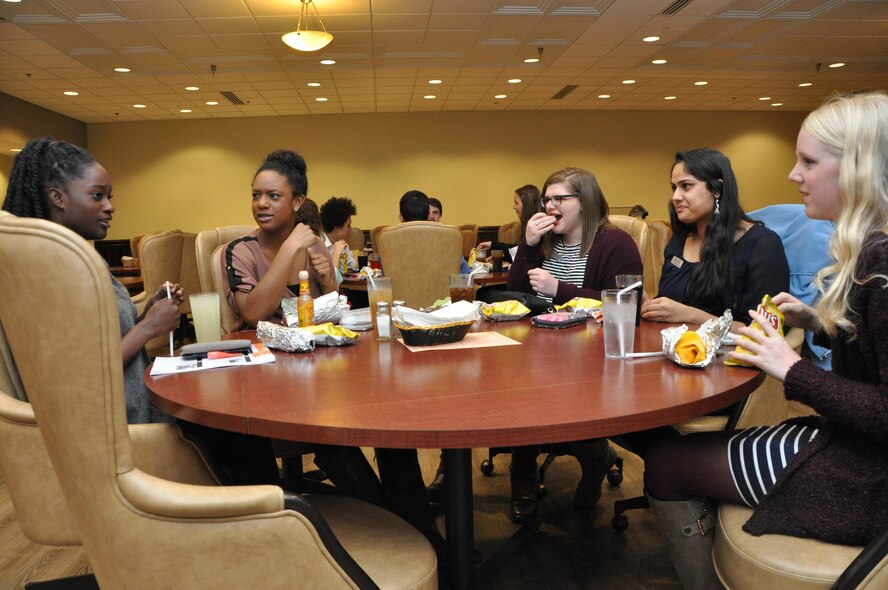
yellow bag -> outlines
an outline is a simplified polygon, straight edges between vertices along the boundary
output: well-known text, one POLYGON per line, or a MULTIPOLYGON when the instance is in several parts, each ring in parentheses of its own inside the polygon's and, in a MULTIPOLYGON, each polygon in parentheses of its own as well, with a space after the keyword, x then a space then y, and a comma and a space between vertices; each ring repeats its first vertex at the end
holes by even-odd
MULTIPOLYGON (((761 314, 770 325, 783 337, 784 332, 783 329, 784 317, 772 300, 769 295, 764 295, 762 300, 757 308, 757 312, 761 314)), ((740 343, 751 339, 746 336, 740 336, 735 352, 743 354, 750 354, 756 356, 752 352, 742 347, 740 343)), ((731 358, 725 359, 725 365, 746 366, 752 366, 754 365, 731 358)), ((751 328, 764 332, 763 328, 756 322, 752 322, 751 328)))

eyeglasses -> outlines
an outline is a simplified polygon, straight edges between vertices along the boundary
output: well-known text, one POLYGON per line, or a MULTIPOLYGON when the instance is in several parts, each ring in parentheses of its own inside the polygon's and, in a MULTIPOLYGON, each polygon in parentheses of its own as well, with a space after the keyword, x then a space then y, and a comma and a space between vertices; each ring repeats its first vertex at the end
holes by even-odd
POLYGON ((560 206, 566 199, 571 198, 577 198, 581 195, 578 193, 570 193, 572 194, 555 195, 548 197, 541 197, 541 204, 542 208, 546 208, 550 202, 556 207, 560 206))

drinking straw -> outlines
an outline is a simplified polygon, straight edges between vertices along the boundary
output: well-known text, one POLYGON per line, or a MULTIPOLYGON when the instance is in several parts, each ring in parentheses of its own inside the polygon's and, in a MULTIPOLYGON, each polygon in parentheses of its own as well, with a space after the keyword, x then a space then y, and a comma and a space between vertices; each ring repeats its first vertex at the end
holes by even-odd
POLYGON ((371 285, 375 286, 375 282, 373 276, 373 269, 369 266, 367 266, 362 269, 362 271, 367 271, 367 275, 371 285))
MULTIPOLYGON (((169 339, 170 357, 174 357, 174 335, 172 329, 169 334, 169 339)), ((171 301, 171 293, 170 288, 169 281, 165 281, 165 285, 167 294, 167 299, 171 301)))
POLYGON ((642 281, 638 281, 626 287, 625 287, 618 291, 617 296, 617 301, 626 293, 642 285, 642 281))
MULTIPOLYGON (((616 303, 619 304, 621 297, 626 293, 642 285, 642 281, 638 281, 618 291, 616 295, 616 303)), ((618 343, 621 354, 624 349, 624 341, 625 337, 624 332, 624 326, 623 322, 618 322, 618 343)), ((625 354, 620 356, 626 356, 625 354)))

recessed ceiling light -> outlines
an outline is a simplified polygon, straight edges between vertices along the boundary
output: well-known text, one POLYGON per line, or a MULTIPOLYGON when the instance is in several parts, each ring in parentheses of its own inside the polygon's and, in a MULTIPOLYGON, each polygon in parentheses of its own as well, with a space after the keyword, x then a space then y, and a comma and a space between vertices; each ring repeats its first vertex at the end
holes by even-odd
POLYGON ((762 97, 761 97, 757 100, 764 101, 771 100, 772 97, 768 96, 764 96, 762 97))
POLYGON ((307 86, 312 87, 320 87, 321 85, 321 83, 317 82, 309 82, 308 81, 307 86))
POLYGON ((538 58, 528 58, 524 60, 524 63, 536 63, 540 61, 540 59, 538 58))
POLYGON ((191 113, 192 111, 192 109, 180 109, 179 113, 191 113))
POLYGON ((199 87, 195 86, 187 86, 186 85, 185 90, 190 91, 196 91, 200 89, 199 87))
POLYGON ((624 84, 633 84, 637 82, 633 79, 629 79, 621 81, 624 84))
POLYGON ((661 38, 658 36, 647 36, 642 39, 642 40, 649 43, 658 41, 661 38))
POLYGON ((131 72, 131 69, 129 68, 121 67, 114 68, 115 73, 116 72, 123 73, 127 73, 131 72))
POLYGON ((839 68, 845 66, 845 63, 843 62, 839 62, 831 64, 827 67, 832 68, 839 68))
POLYGON ((678 97, 674 96, 668 96, 664 97, 664 100, 674 100, 678 97))
POLYGON ((146 107, 146 105, 144 104, 133 104, 133 107, 139 109, 147 108, 146 107))
POLYGON ((810 82, 803 82, 805 83, 801 83, 797 86, 802 87, 810 87, 814 84, 810 82))
POLYGON ((656 59, 651 62, 652 64, 659 65, 666 64, 667 62, 667 60, 663 59, 656 59))
POLYGON ((424 95, 424 99, 430 100, 436 98, 436 95, 424 95))
POLYGON ((694 84, 698 86, 703 86, 708 85, 708 81, 698 81, 694 83, 694 84))
POLYGON ((315 101, 320 102, 324 102, 328 101, 328 98, 324 97, 319 97, 315 98, 315 101))
POLYGON ((507 98, 507 95, 505 94, 498 94, 493 98, 498 99, 502 99, 507 98))
POLYGON ((219 104, 219 102, 217 101, 207 101, 205 104, 208 106, 215 106, 219 104))
POLYGON ((773 103, 770 105, 776 107, 783 106, 783 103, 777 102, 775 103, 773 103))
POLYGON ((64 91, 64 95, 71 96, 78 96, 79 94, 78 92, 74 91, 64 91))
POLYGON ((9 151, 14 152, 20 152, 23 150, 20 148, 13 148, 9 151))
POLYGON ((612 96, 608 94, 602 94, 597 96, 599 97, 597 98, 604 99, 609 98, 612 96))
POLYGON ((332 65, 336 64, 336 61, 331 59, 325 59, 320 61, 320 63, 323 65, 332 65))
MULTIPOLYGON (((22 1, 20 0, 4 0, 4 1, 12 3, 17 3, 22 1)), ((21 151, 19 150, 12 150, 15 151, 21 151)))
POLYGON ((428 83, 434 85, 441 84, 442 82, 442 80, 438 79, 431 79, 433 80, 429 80, 428 83))
POLYGON ((513 84, 517 84, 522 82, 522 80, 517 78, 513 78, 508 80, 508 83, 513 84))

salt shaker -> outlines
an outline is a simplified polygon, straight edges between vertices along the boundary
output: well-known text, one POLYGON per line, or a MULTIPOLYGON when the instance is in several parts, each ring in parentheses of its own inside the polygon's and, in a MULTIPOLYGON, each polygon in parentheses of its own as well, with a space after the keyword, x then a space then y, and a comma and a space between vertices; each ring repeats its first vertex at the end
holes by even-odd
POLYGON ((379 340, 392 340, 392 320, 390 310, 389 303, 385 301, 381 301, 376 303, 376 321, 377 335, 379 340))

